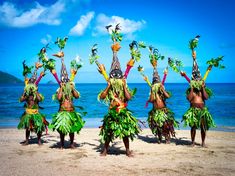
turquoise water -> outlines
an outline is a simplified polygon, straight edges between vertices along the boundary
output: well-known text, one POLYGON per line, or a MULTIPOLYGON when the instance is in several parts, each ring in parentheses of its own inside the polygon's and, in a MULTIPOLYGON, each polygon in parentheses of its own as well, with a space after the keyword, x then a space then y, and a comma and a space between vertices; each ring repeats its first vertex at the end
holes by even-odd
MULTIPOLYGON (((214 96, 206 102, 210 112, 211 112, 218 127, 213 130, 235 131, 235 84, 216 84, 208 84, 206 85, 214 91, 214 96)), ((0 127, 16 127, 19 121, 20 116, 24 112, 23 103, 19 103, 18 99, 21 95, 23 91, 23 85, 0 85, 0 127)), ((76 87, 81 94, 81 98, 74 101, 75 105, 83 106, 88 113, 85 119, 86 123, 85 127, 96 127, 100 126, 103 115, 107 112, 108 107, 105 105, 97 101, 97 96, 100 91, 106 87, 106 84, 77 84, 76 87)), ((175 114, 175 118, 180 122, 182 116, 189 107, 189 104, 185 96, 185 91, 189 85, 185 84, 169 84, 164 85, 166 89, 172 92, 172 97, 167 100, 167 105, 175 114)), ((128 108, 133 111, 135 116, 142 121, 146 121, 148 112, 152 107, 151 103, 146 109, 145 104, 148 98, 149 92, 149 88, 147 84, 129 84, 129 88, 137 88, 137 92, 134 99, 128 103, 128 108)), ((56 92, 58 85, 48 85, 39 85, 39 92, 45 96, 45 100, 39 105, 45 108, 40 111, 46 115, 47 119, 51 122, 51 115, 57 111, 59 105, 51 99, 52 95, 56 92)), ((185 129, 181 124, 180 129, 185 129)))

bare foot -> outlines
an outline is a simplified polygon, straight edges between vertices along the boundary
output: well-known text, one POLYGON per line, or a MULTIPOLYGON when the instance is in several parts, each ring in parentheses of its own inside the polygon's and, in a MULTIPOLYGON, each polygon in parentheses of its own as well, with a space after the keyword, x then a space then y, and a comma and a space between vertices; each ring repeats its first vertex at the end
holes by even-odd
POLYGON ((126 152, 126 155, 129 157, 134 157, 133 151, 130 151, 130 150, 126 152))
POLYGON ((207 145, 204 143, 201 144, 202 147, 207 148, 207 145))
POLYGON ((170 140, 166 140, 166 144, 170 144, 170 140))
POLYGON ((191 147, 194 147, 195 146, 195 142, 192 142, 191 145, 191 147))
POLYGON ((25 146, 29 144, 28 140, 25 141, 21 143, 24 147, 25 146))
POLYGON ((75 146, 73 142, 71 145, 70 143, 70 148, 73 149, 75 149, 75 146))
POLYGON ((60 149, 63 150, 64 149, 64 145, 60 145, 60 149))
POLYGON ((162 138, 159 138, 157 142, 159 145, 162 141, 162 138))
POLYGON ((107 154, 107 150, 103 150, 100 155, 101 156, 106 156, 107 154))
POLYGON ((41 140, 39 140, 38 143, 39 146, 43 145, 42 144, 41 140))

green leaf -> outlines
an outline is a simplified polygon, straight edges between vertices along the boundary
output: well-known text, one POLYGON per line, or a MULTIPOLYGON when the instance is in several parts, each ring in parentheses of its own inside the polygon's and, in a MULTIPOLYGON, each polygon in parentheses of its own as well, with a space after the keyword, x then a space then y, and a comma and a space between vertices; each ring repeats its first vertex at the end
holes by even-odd
POLYGON ((138 46, 141 48, 146 48, 146 47, 145 43, 141 41, 141 42, 138 43, 138 46))
POLYGON ((131 95, 134 96, 136 94, 137 90, 137 88, 135 88, 131 91, 131 95))
POLYGON ((76 70, 76 71, 82 67, 82 64, 78 62, 74 59, 75 60, 72 60, 70 64, 72 69, 76 70))
POLYGON ((196 48, 198 44, 198 40, 193 39, 189 41, 189 48, 193 50, 194 49, 196 48))
POLYGON ((179 68, 183 66, 183 65, 182 61, 181 61, 177 59, 168 58, 168 64, 172 69, 174 71, 177 73, 179 73, 181 69, 179 68))
POLYGON ((226 67, 222 65, 221 66, 220 64, 219 69, 224 69, 226 67))
POLYGON ((221 69, 225 68, 225 66, 224 66, 219 62, 223 61, 223 57, 225 56, 220 56, 214 59, 213 57, 212 59, 207 61, 206 63, 210 66, 219 67, 221 69))

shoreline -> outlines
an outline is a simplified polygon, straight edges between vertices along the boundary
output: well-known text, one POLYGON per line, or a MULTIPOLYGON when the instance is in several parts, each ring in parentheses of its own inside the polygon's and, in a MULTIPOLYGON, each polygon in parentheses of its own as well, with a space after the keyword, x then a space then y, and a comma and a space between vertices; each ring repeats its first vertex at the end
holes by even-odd
MULTIPOLYGON (((219 127, 209 129, 207 132, 209 131, 210 133, 210 131, 221 132, 230 132, 234 133, 235 131, 235 126, 217 126, 219 127)), ((1 126, 0 124, 0 130, 3 129, 14 129, 18 130, 17 127, 17 125, 1 126)), ((82 128, 87 129, 99 129, 99 125, 94 125, 90 126, 85 126, 82 128)), ((176 129, 174 130, 181 131, 189 131, 190 129, 190 127, 183 127, 180 129, 176 129)), ((144 130, 149 129, 149 127, 142 127, 144 126, 140 127, 144 130)), ((50 129, 48 130, 52 132, 50 129)), ((201 129, 196 129, 199 130, 201 129)))
POLYGON ((164 175, 194 175, 233 175, 235 171, 235 153, 234 149, 235 145, 235 133, 231 132, 226 132, 210 131, 207 135, 206 142, 207 148, 202 148, 200 145, 201 140, 199 131, 197 131, 195 143, 195 147, 191 147, 190 132, 185 130, 176 130, 176 138, 172 138, 170 144, 162 143, 158 144, 156 139, 152 134, 150 129, 144 129, 134 140, 130 142, 130 148, 134 154, 134 158, 128 158, 125 154, 125 150, 123 142, 119 139, 115 139, 110 145, 109 154, 105 157, 100 156, 102 146, 99 141, 99 128, 83 128, 79 134, 75 134, 76 149, 69 149, 69 136, 65 136, 65 149, 61 150, 58 144, 59 140, 59 133, 49 131, 49 135, 42 134, 43 146, 37 146, 36 134, 32 133, 29 146, 23 146, 19 143, 24 140, 25 134, 25 130, 9 129, 0 129, 0 163, 1 171, 0 175, 8 176, 9 175, 24 175, 28 176, 35 175, 69 175, 73 176, 78 175, 84 176, 91 175, 105 176, 112 175, 136 175, 164 175))

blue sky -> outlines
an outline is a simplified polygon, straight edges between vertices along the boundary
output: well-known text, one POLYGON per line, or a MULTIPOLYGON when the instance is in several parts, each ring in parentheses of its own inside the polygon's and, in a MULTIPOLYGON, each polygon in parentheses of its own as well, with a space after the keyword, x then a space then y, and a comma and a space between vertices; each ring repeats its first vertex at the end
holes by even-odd
MULTIPOLYGON (((192 62, 191 53, 188 47, 188 41, 198 34, 201 36, 197 50, 197 55, 199 67, 203 76, 206 69, 206 61, 214 57, 224 55, 224 64, 227 69, 219 70, 214 67, 208 77, 207 82, 235 82, 235 63, 234 59, 235 45, 235 13, 234 15, 235 3, 233 0, 152 0, 121 0, 117 1, 105 0, 41 0, 31 2, 20 0, 10 0, 6 1, 0 1, 0 35, 1 39, 0 48, 1 59, 0 70, 7 72, 23 79, 21 62, 25 59, 28 64, 33 64, 37 59, 37 53, 46 43, 51 42, 50 46, 53 50, 48 50, 48 57, 53 58, 52 54, 57 52, 58 48, 53 43, 57 37, 69 36, 69 40, 64 51, 67 67, 69 67, 69 62, 78 55, 82 60, 84 64, 76 77, 75 81, 80 83, 105 82, 102 76, 97 73, 96 65, 90 65, 88 61, 91 46, 97 42, 101 63, 105 64, 108 73, 112 59, 112 52, 110 48, 111 42, 110 38, 104 27, 105 25, 117 23, 121 23, 124 39, 121 43, 122 47, 118 55, 124 72, 125 66, 130 57, 128 44, 133 40, 142 41, 149 45, 152 45, 159 49, 160 53, 168 57, 178 58, 183 61, 185 70, 190 77, 192 62)), ((152 69, 149 62, 147 49, 141 53, 143 56, 140 62, 135 64, 128 78, 128 82, 144 82, 136 69, 139 64, 144 66, 146 73, 151 80, 152 74, 152 69)), ((186 82, 182 77, 170 70, 167 78, 167 82, 186 82)), ((159 62, 158 69, 161 77, 163 74, 163 70, 167 64, 167 60, 159 62)), ((54 79, 49 72, 41 82, 46 82, 54 79)), ((60 63, 57 59, 57 72, 60 72, 60 63)))

